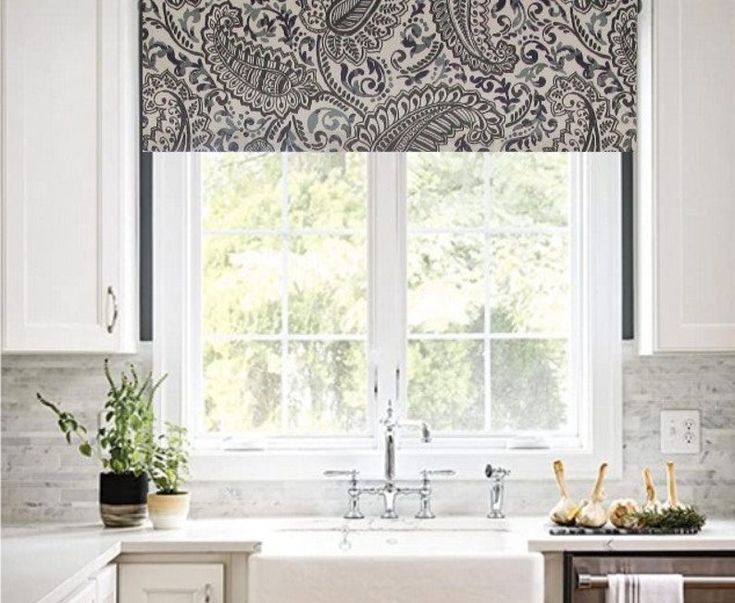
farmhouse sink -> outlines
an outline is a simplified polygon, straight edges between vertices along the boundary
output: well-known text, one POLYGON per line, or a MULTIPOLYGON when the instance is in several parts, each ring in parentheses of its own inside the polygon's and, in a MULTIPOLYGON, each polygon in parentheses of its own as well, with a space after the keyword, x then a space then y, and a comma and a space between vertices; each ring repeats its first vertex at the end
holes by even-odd
POLYGON ((265 541, 261 552, 250 557, 249 566, 250 603, 345 603, 413 603, 417 601, 424 603, 543 603, 543 562, 541 554, 525 552, 525 541, 506 529, 432 526, 426 521, 417 530, 404 523, 389 525, 358 522, 356 526, 346 523, 341 526, 297 527, 272 533, 265 541))

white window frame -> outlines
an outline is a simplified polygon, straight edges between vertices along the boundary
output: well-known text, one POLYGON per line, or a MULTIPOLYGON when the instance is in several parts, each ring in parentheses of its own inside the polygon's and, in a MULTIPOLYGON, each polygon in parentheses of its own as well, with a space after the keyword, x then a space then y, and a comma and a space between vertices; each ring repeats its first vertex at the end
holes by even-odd
MULTIPOLYGON (((571 244, 576 246, 581 285, 572 299, 573 313, 582 316, 584 337, 572 342, 572 355, 584 359, 584 380, 577 380, 577 393, 588 400, 577 418, 582 438, 551 438, 547 449, 506 449, 501 439, 482 437, 436 437, 431 445, 416 445, 413 434, 403 436, 398 457, 399 477, 411 478, 424 468, 454 468, 459 479, 480 479, 486 462, 507 465, 519 479, 548 479, 551 461, 562 455, 571 474, 590 474, 603 459, 611 464, 610 478, 622 476, 621 259, 621 184, 619 155, 610 153, 589 153, 576 156, 572 193, 579 198, 577 219, 585 236, 574 238, 571 244)), ((192 477, 197 480, 320 480, 325 469, 358 469, 364 477, 380 477, 383 460, 379 426, 375 418, 383 415, 387 398, 395 389, 395 366, 405 374, 405 285, 399 295, 389 289, 391 283, 405 283, 405 211, 400 210, 405 196, 405 156, 383 153, 369 156, 369 254, 369 289, 371 297, 368 342, 373 351, 370 358, 370 390, 377 376, 379 394, 368 412, 373 437, 289 439, 288 448, 271 444, 267 449, 223 450, 218 443, 199 442, 192 459, 192 477), (382 211, 394 214, 393 220, 379 219, 382 211)), ((153 188, 154 342, 153 367, 156 374, 169 373, 159 395, 158 418, 192 426, 194 407, 190 394, 200 391, 191 351, 199 349, 201 304, 197 279, 191 266, 200 256, 199 160, 195 154, 154 154, 154 184, 153 188)), ((401 400, 406 400, 405 378, 401 384, 401 400)))

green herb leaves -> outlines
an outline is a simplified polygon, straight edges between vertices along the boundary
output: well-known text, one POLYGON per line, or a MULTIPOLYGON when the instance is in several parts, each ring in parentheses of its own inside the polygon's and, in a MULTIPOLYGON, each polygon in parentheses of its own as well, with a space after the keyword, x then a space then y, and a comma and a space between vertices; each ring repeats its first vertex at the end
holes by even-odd
POLYGON ((186 428, 170 423, 166 423, 166 435, 161 435, 153 444, 151 452, 151 461, 149 473, 156 486, 158 494, 176 494, 181 493, 180 487, 188 475, 189 451, 189 444, 186 437, 186 428))
POLYGON ((104 360, 104 373, 110 388, 101 415, 101 424, 96 433, 96 447, 88 436, 87 430, 76 418, 73 414, 62 410, 55 404, 47 400, 39 393, 37 397, 40 402, 56 414, 58 426, 69 444, 75 439, 79 442, 78 449, 83 456, 90 457, 96 454, 105 469, 117 474, 132 473, 137 476, 147 471, 151 464, 154 446, 153 426, 154 422, 153 397, 166 375, 154 383, 150 374, 144 380, 140 379, 134 366, 130 365, 127 372, 123 371, 117 383, 111 375, 108 358, 104 360))

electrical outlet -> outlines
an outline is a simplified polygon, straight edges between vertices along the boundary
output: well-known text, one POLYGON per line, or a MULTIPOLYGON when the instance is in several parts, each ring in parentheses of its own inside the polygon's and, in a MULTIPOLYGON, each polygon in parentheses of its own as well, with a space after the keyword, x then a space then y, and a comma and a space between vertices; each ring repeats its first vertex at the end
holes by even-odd
POLYGON ((660 447, 662 453, 700 453, 700 410, 663 410, 660 415, 661 429, 661 436, 660 447))

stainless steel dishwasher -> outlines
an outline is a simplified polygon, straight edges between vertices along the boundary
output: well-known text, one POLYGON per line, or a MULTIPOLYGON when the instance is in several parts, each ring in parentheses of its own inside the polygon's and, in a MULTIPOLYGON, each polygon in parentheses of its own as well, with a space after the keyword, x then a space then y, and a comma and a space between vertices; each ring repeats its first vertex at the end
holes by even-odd
POLYGON ((700 553, 684 553, 670 552, 658 554, 644 553, 589 553, 566 553, 564 560, 564 603, 604 603, 607 585, 607 575, 617 573, 655 573, 662 574, 675 573, 684 575, 685 603, 735 603, 735 551, 717 552, 707 552, 700 553))

